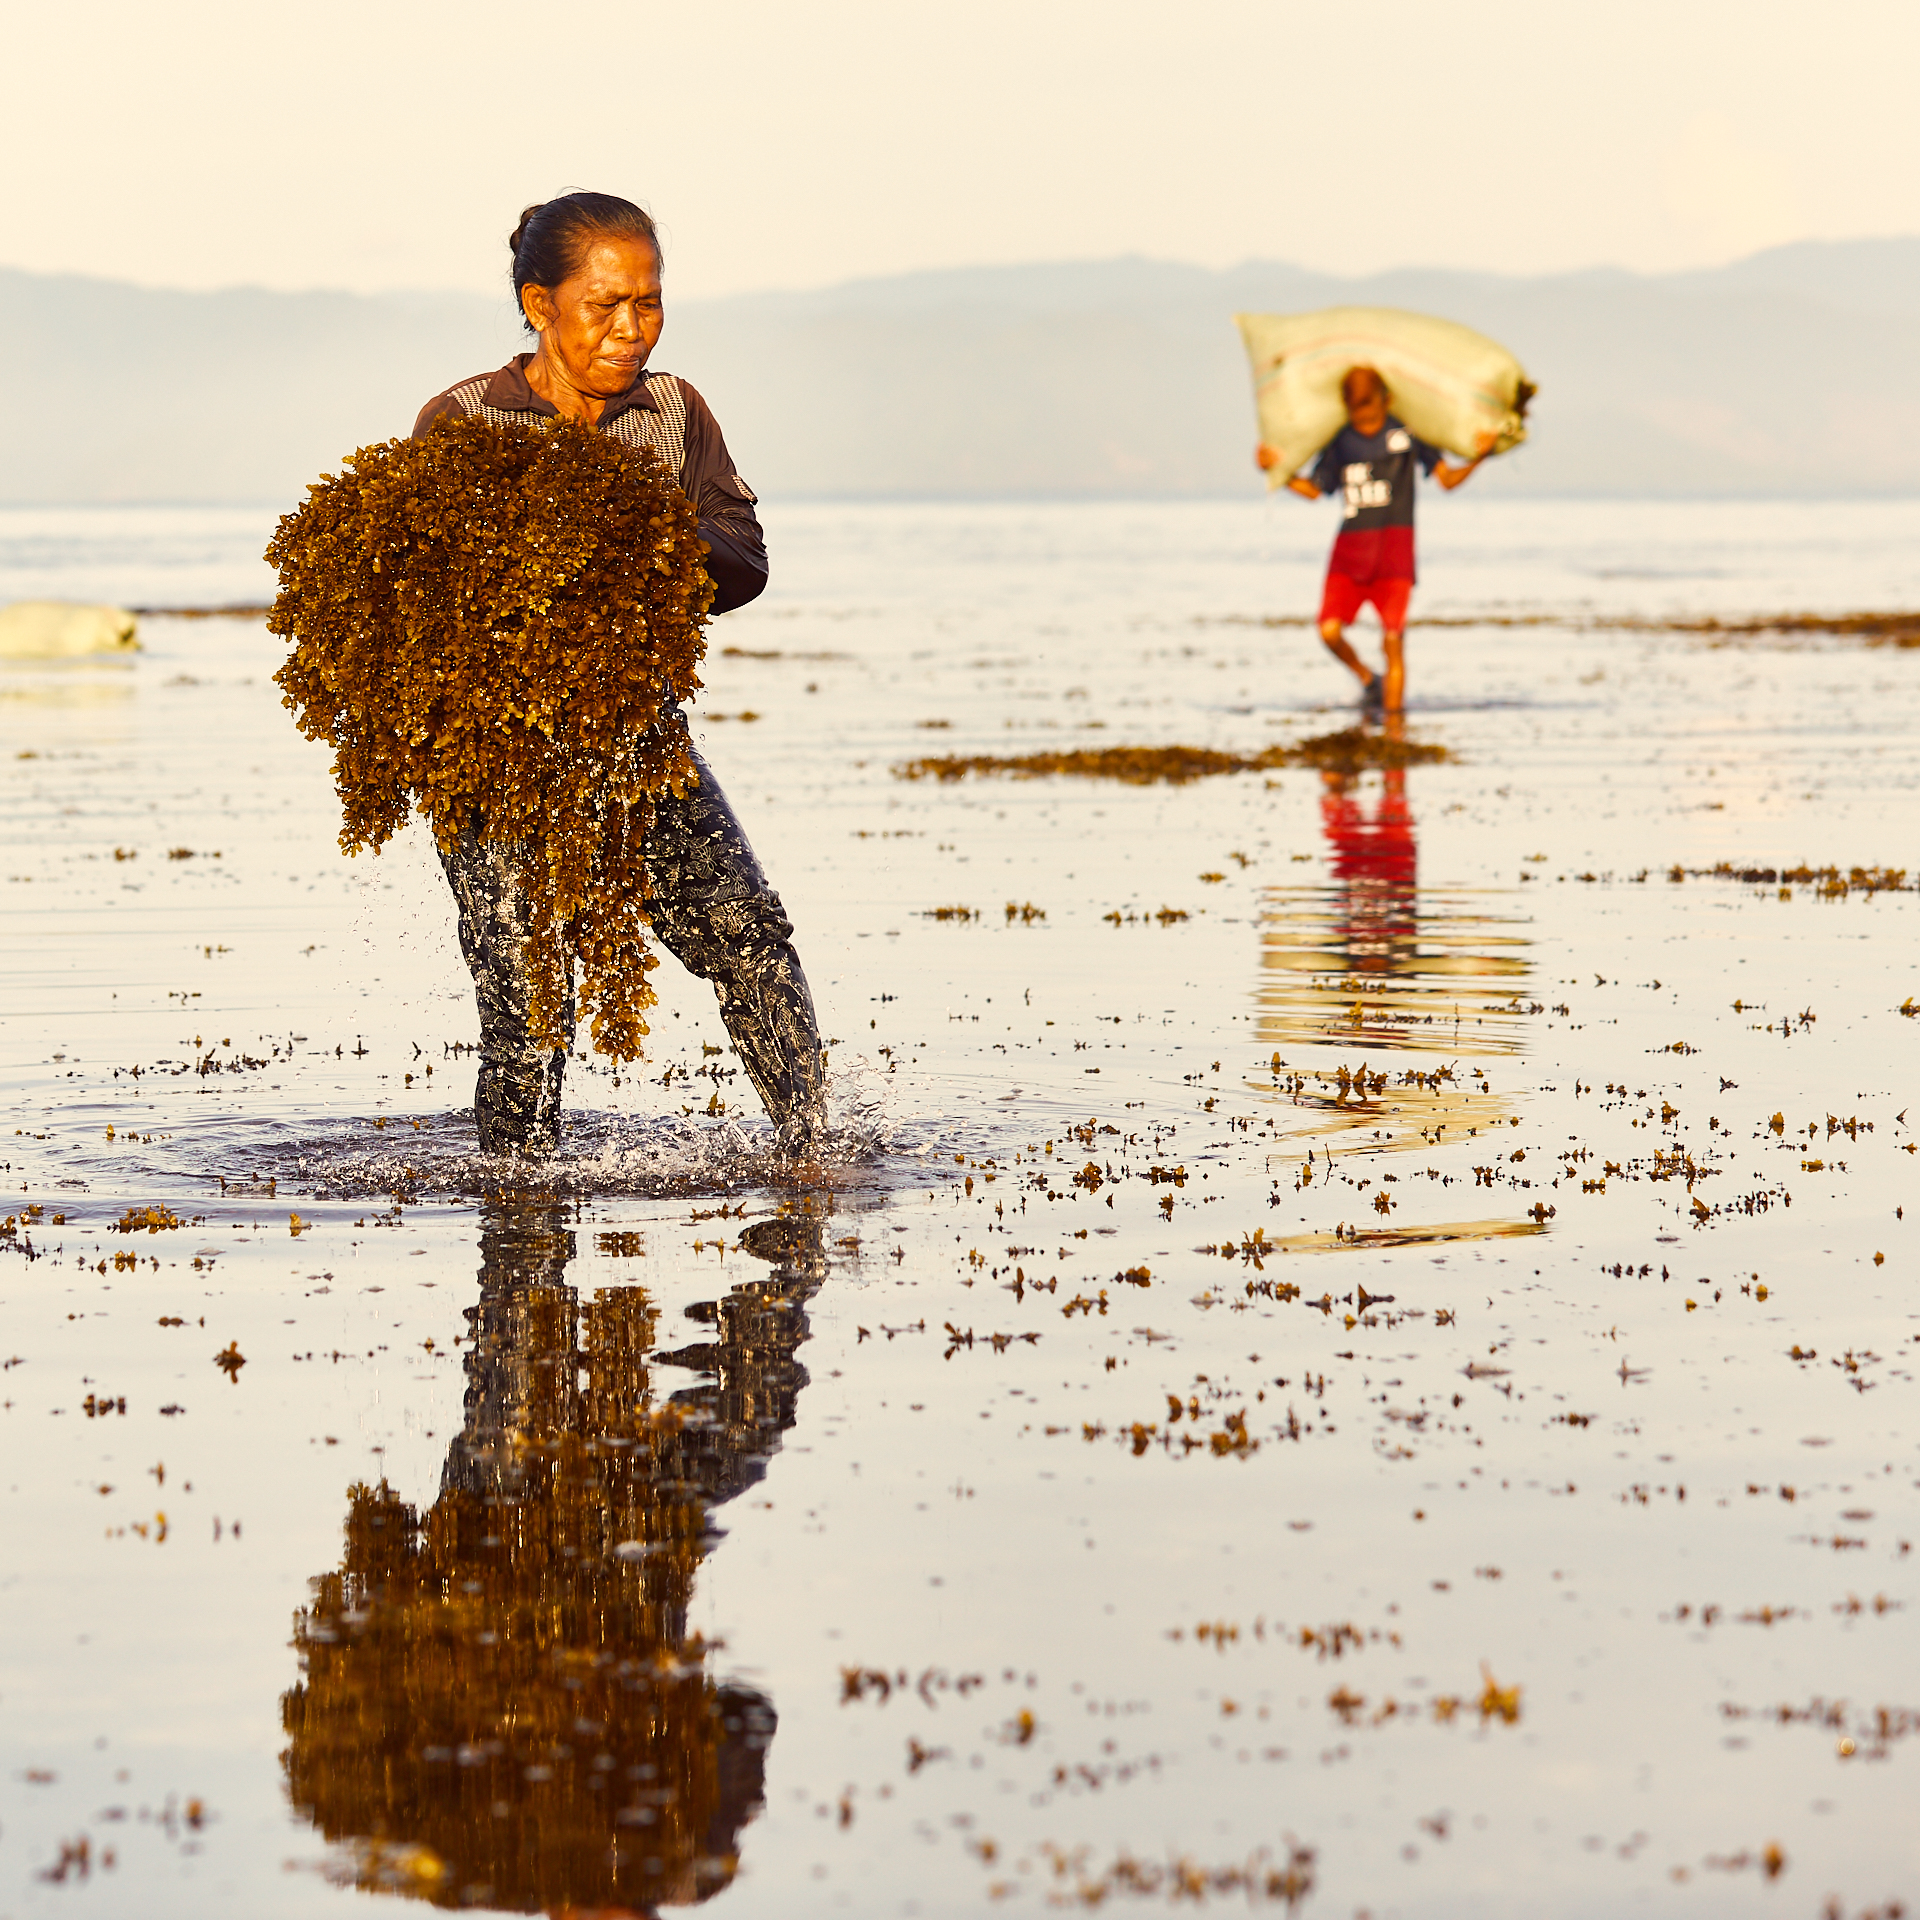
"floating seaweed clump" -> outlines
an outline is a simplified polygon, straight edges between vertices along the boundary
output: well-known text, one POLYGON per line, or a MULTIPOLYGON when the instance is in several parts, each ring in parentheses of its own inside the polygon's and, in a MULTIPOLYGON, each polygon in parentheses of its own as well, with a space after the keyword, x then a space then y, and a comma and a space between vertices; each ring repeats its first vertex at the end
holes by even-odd
MULTIPOLYGON (((1837 614, 1785 611, 1734 619, 1707 616, 1587 615, 1553 611, 1507 612, 1488 610, 1462 614, 1421 616, 1421 627, 1441 629, 1513 629, 1560 628, 1581 631, 1665 632, 1698 635, 1717 647, 1763 636, 1827 635, 1860 640, 1869 646, 1920 650, 1920 610, 1861 611, 1837 614)), ((1196 617, 1194 626, 1252 627, 1271 630, 1317 626, 1317 619, 1310 614, 1276 615, 1196 617)), ((137 613, 167 610, 133 609, 137 613)))
POLYGON ((1021 779, 1063 776, 1116 780, 1131 784, 1184 784, 1205 777, 1251 770, 1257 763, 1237 754, 1190 746, 1111 747, 1094 750, 1056 750, 1006 756, 988 754, 930 756, 909 761, 893 769, 898 777, 909 779, 936 778, 950 783, 971 775, 1008 774, 1021 779))
POLYGON ((1710 616, 1691 620, 1676 619, 1661 623, 1667 630, 1692 633, 1729 640, 1766 634, 1824 634, 1864 640, 1870 646, 1920 647, 1920 612, 1904 611, 1868 611, 1834 615, 1811 613, 1773 613, 1740 620, 1721 620, 1710 616))
POLYGON ((1330 772, 1355 773, 1368 769, 1387 769, 1448 762, 1454 757, 1447 748, 1436 743, 1411 741, 1392 733, 1371 733, 1358 726, 1309 737, 1290 745, 1268 748, 1258 759, 1260 768, 1311 767, 1330 772))
POLYGON ((1116 780, 1130 784, 1186 784, 1205 777, 1306 766, 1344 773, 1444 762, 1453 757, 1445 746, 1393 738, 1354 727, 1245 755, 1215 749, 1182 745, 1044 751, 1021 755, 959 755, 922 757, 894 767, 897 778, 956 781, 971 775, 1008 774, 1021 779, 1061 776, 1116 780))
POLYGON ((421 439, 364 446, 281 522, 266 555, 281 577, 268 628, 294 643, 275 679, 304 734, 332 744, 345 852, 381 847, 417 808, 445 853, 470 826, 483 840, 513 848, 529 907, 535 1026, 557 1044, 568 973, 579 964, 581 1004, 597 1047, 621 1061, 638 1057, 654 996, 647 978, 645 839, 657 798, 695 782, 681 702, 696 692, 712 590, 693 510, 657 457, 563 420, 541 428, 448 419, 421 439))

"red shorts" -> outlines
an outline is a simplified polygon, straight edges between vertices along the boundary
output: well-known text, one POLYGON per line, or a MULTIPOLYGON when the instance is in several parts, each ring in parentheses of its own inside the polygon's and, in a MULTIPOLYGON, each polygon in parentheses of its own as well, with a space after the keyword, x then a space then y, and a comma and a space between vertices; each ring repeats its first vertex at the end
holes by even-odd
POLYGON ((1336 571, 1329 571, 1326 577, 1319 619, 1321 623, 1334 622, 1343 627, 1351 623, 1369 600, 1376 607, 1384 632, 1395 633, 1404 631, 1410 596, 1414 582, 1406 578, 1382 578, 1362 583, 1336 571))

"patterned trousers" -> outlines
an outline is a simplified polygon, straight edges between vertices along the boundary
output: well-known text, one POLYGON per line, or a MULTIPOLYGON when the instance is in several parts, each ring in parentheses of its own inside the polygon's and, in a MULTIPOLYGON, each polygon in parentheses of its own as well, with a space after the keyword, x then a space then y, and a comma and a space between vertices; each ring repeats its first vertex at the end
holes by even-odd
MULTIPOLYGON (((793 930, 721 788, 696 750, 697 787, 659 801, 647 846, 651 925, 662 945, 694 975, 712 981, 728 1033, 788 1152, 805 1148, 825 1123, 825 1070, 812 996, 790 937, 793 930)), ((483 842, 470 827, 442 861, 457 903, 462 951, 475 982, 482 1035, 475 1112, 481 1150, 493 1154, 548 1155, 558 1147, 565 1050, 543 1047, 530 1028, 531 984, 526 964, 527 914, 511 848, 483 842)), ((561 1018, 570 1035, 575 1016, 570 987, 561 1018)))

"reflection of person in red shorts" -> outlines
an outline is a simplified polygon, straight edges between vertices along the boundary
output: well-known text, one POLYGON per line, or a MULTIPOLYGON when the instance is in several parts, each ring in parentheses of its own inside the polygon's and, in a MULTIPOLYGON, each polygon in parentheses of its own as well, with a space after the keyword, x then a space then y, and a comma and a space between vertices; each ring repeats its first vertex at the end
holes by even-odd
MULTIPOLYGON (((1415 581, 1414 526, 1415 468, 1431 474, 1448 491, 1467 479, 1491 450, 1494 437, 1488 434, 1472 462, 1451 466, 1434 447, 1413 437, 1389 411, 1389 392, 1378 370, 1364 366, 1350 369, 1341 385, 1350 421, 1323 450, 1310 474, 1289 477, 1288 488, 1310 500, 1338 491, 1345 515, 1331 554, 1319 618, 1320 633, 1329 650, 1362 682, 1363 713, 1399 712, 1403 709, 1405 682, 1404 633, 1409 596, 1415 581), (1384 677, 1363 664, 1343 632, 1369 600, 1382 623, 1385 661, 1384 677)), ((1262 469, 1271 469, 1279 455, 1264 443, 1255 456, 1262 469)))
POLYGON ((1348 776, 1331 771, 1323 774, 1322 819, 1336 891, 1334 913, 1349 976, 1394 976, 1412 968, 1418 945, 1417 845, 1404 768, 1385 769, 1382 794, 1371 817, 1363 810, 1348 776))

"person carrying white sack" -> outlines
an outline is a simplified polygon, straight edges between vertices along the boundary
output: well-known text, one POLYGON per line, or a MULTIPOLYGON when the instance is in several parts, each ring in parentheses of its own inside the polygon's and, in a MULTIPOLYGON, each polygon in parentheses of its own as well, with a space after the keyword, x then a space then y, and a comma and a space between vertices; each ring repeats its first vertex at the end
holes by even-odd
MULTIPOLYGON (((1327 648, 1361 683, 1363 716, 1400 715, 1406 702, 1405 626, 1411 592, 1417 578, 1414 533, 1416 472, 1426 472, 1448 491, 1461 485, 1496 448, 1494 433, 1479 435, 1473 459, 1457 466, 1446 461, 1439 449, 1416 437, 1391 413, 1388 384, 1373 366, 1351 367, 1340 383, 1348 421, 1324 447, 1309 474, 1296 473, 1285 479, 1288 489, 1309 500, 1338 492, 1344 515, 1330 555, 1318 621, 1320 635, 1327 648), (1369 600, 1378 612, 1383 632, 1384 672, 1376 673, 1362 661, 1344 631, 1369 600)), ((1284 457, 1264 440, 1256 450, 1256 464, 1271 473, 1284 457)))

